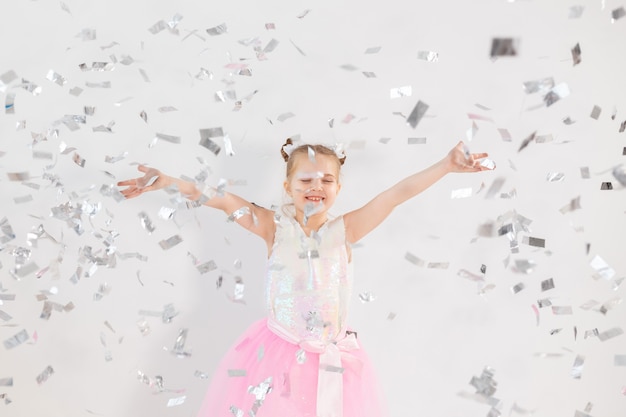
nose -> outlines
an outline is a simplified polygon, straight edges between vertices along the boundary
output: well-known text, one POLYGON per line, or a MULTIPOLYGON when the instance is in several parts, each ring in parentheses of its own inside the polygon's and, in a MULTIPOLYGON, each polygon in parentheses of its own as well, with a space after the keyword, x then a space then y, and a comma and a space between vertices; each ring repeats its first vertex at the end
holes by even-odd
POLYGON ((315 178, 313 181, 311 188, 311 189, 316 190, 322 190, 322 182, 320 178, 315 178))

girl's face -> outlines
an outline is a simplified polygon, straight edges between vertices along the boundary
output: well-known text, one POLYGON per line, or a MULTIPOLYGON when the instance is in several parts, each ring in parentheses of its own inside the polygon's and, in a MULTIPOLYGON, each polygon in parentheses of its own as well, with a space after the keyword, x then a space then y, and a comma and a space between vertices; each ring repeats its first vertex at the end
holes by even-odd
POLYGON ((308 217, 315 214, 325 214, 328 209, 332 206, 341 187, 339 183, 339 171, 337 162, 331 156, 316 154, 313 162, 306 154, 297 154, 290 177, 285 181, 284 186, 287 193, 292 197, 296 210, 303 213, 308 217))

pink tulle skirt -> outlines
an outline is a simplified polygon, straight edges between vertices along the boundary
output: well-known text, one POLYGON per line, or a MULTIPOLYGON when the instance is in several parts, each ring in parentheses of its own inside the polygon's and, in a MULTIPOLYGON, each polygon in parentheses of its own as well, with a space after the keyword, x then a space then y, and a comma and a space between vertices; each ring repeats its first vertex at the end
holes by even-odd
MULTIPOLYGON (((286 341, 267 328, 267 320, 263 319, 255 323, 239 338, 221 361, 211 382, 199 413, 197 417, 231 417, 235 416, 276 417, 316 417, 319 354, 306 351, 306 360, 298 359, 299 346, 286 341)), ((361 365, 356 369, 347 365, 343 372, 343 417, 385 417, 386 413, 375 377, 371 362, 362 348, 349 352, 359 360, 361 365)))

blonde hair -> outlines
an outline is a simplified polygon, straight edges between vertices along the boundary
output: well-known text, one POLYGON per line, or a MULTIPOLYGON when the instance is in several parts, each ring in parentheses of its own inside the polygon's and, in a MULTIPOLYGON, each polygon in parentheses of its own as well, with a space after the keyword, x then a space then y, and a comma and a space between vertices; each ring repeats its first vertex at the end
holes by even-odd
POLYGON ((346 158, 345 155, 340 158, 334 150, 326 146, 318 144, 310 145, 306 144, 295 147, 288 154, 284 147, 293 147, 293 142, 291 138, 288 138, 281 148, 281 154, 286 163, 286 178, 290 178, 295 164, 295 156, 302 154, 308 156, 310 148, 316 155, 323 155, 331 157, 336 161, 338 173, 346 158))

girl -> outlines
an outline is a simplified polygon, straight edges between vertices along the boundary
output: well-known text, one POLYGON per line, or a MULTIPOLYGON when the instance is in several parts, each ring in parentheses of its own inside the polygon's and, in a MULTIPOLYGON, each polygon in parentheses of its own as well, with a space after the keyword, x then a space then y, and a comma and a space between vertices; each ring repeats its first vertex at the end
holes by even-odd
POLYGON ((240 338, 222 360, 211 383, 200 412, 199 417, 380 417, 385 415, 369 359, 359 345, 356 335, 347 328, 346 321, 352 285, 352 269, 350 245, 356 243, 381 223, 397 205, 415 196, 451 172, 475 172, 495 168, 485 153, 471 154, 461 141, 443 159, 426 169, 406 178, 380 194, 362 207, 330 220, 327 214, 342 187, 338 176, 346 155, 336 153, 332 148, 320 145, 303 145, 296 147, 289 138, 280 151, 287 164, 284 188, 293 203, 285 213, 278 213, 251 203, 236 195, 215 189, 199 190, 195 184, 168 176, 153 168, 138 166, 145 176, 132 180, 121 181, 117 185, 128 187, 121 191, 126 198, 137 197, 143 193, 175 185, 184 196, 198 203, 223 210, 234 221, 263 239, 267 245, 266 298, 268 317, 252 325, 240 338))

